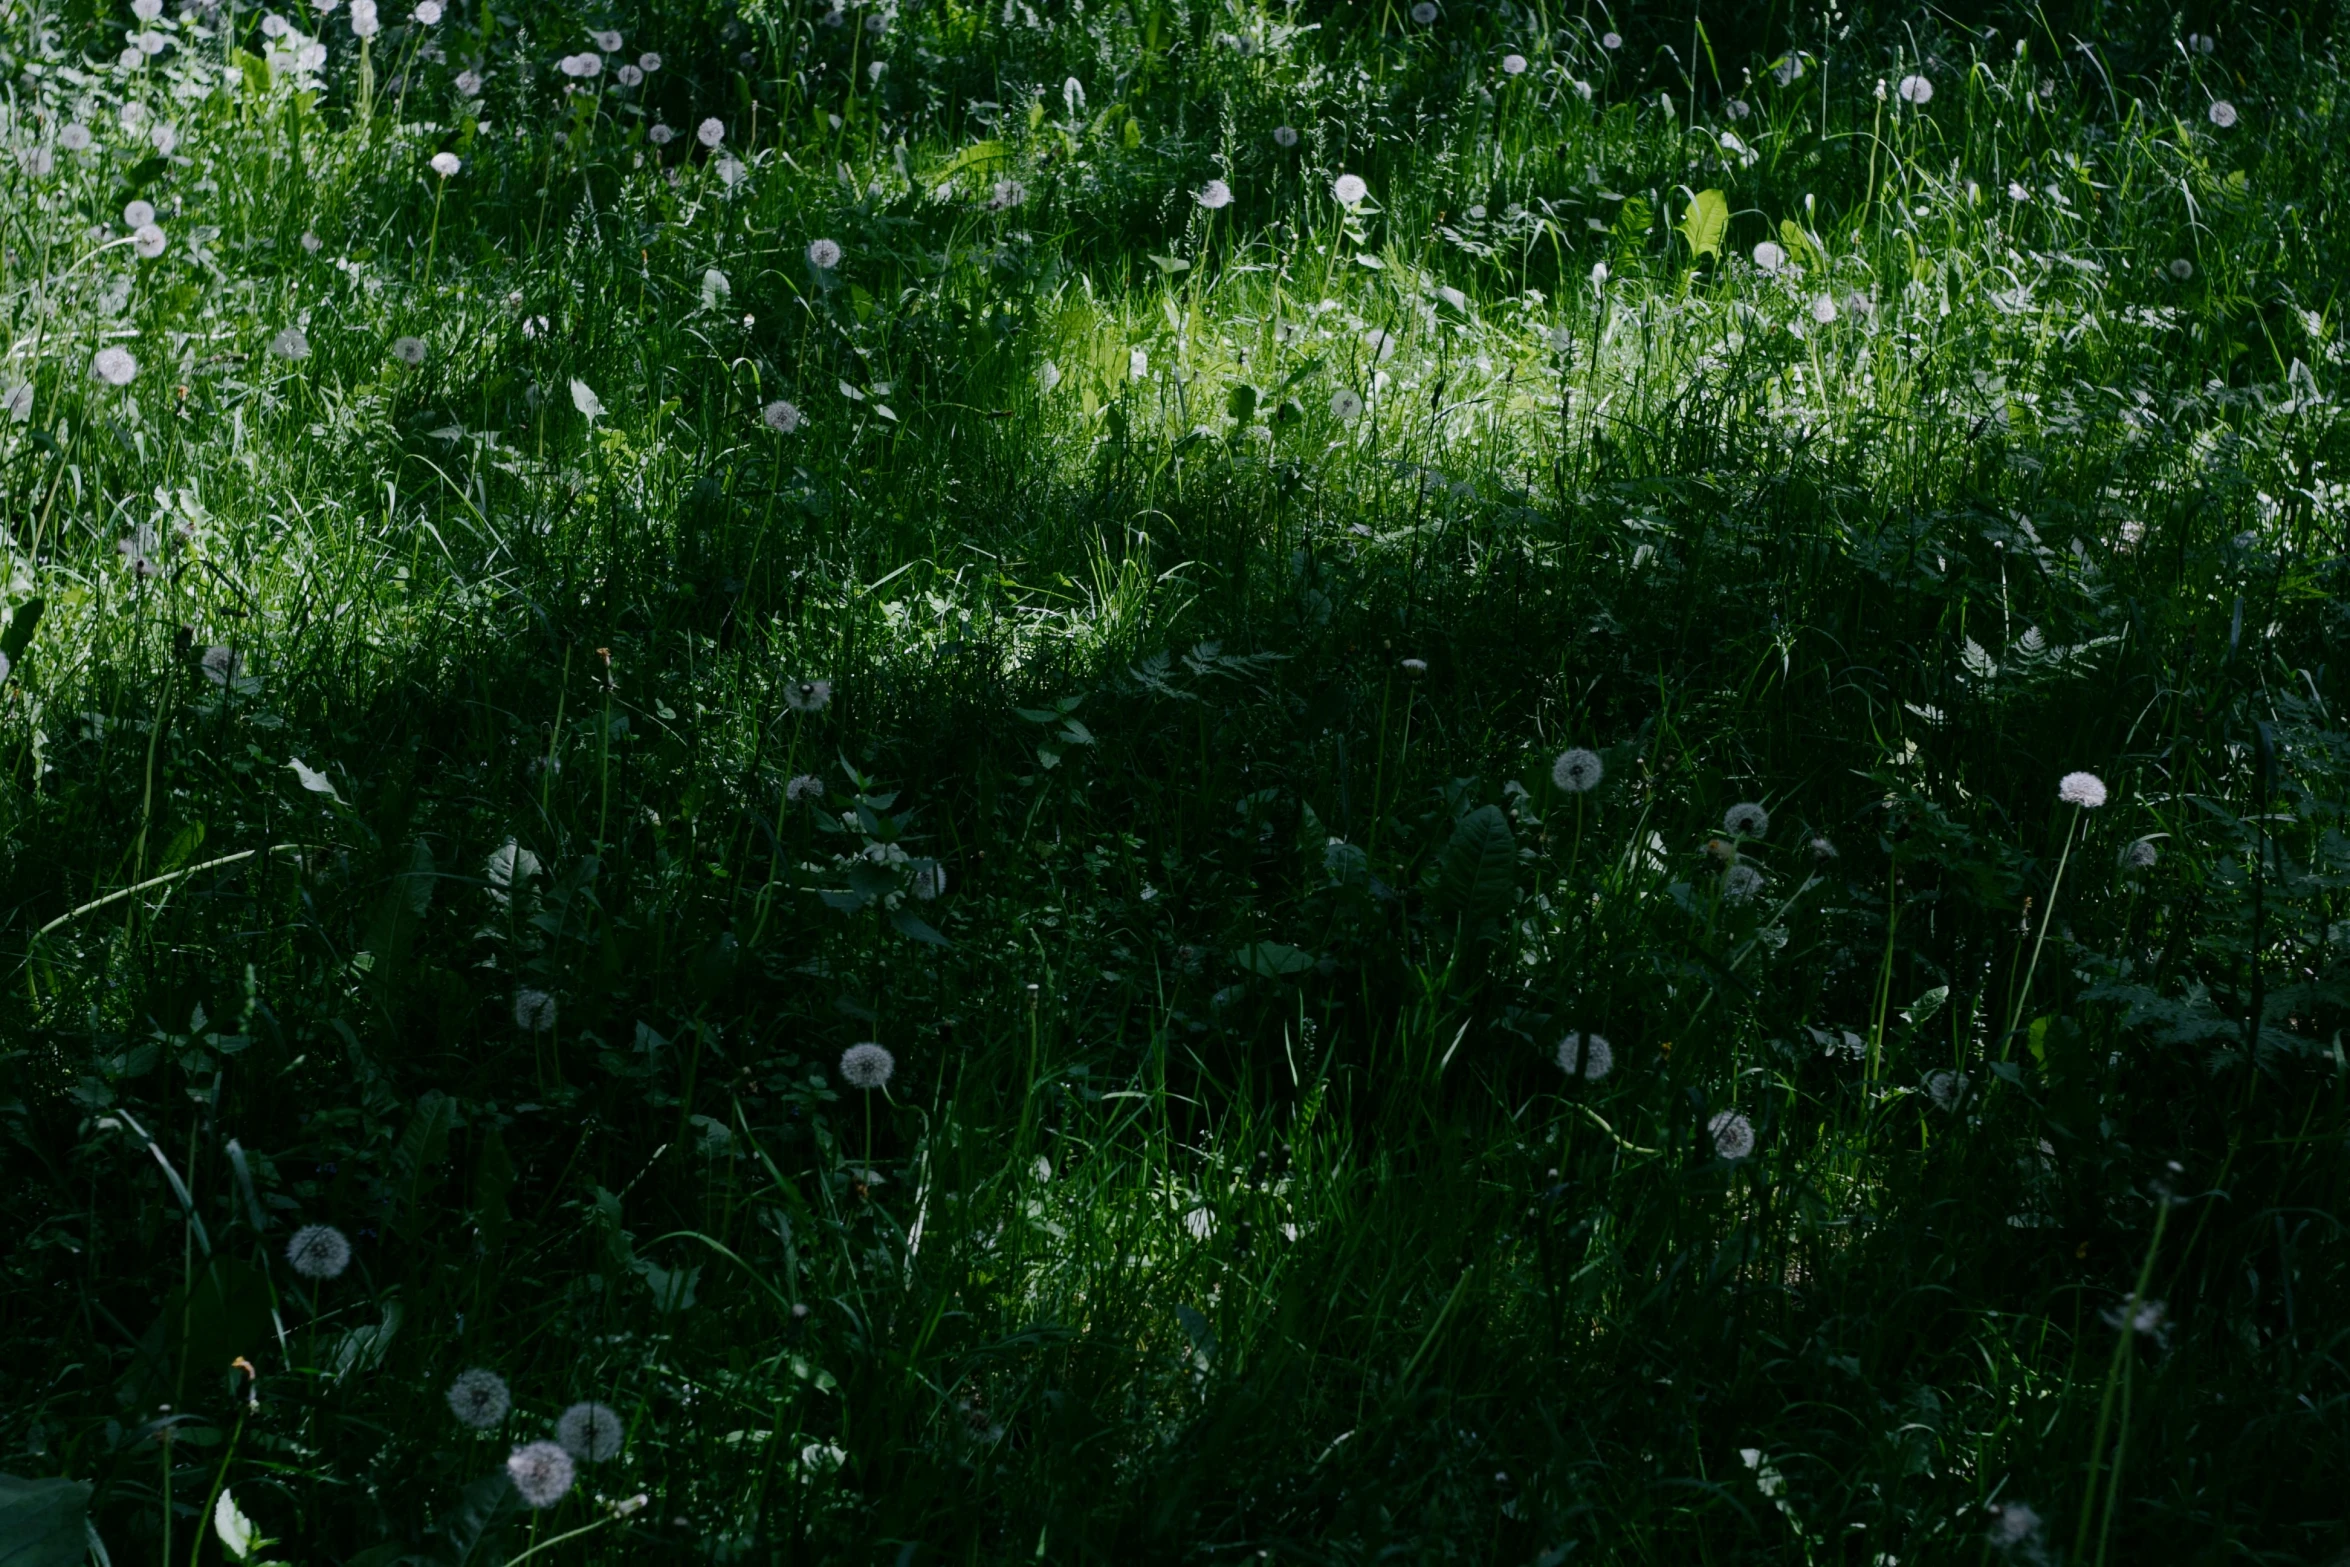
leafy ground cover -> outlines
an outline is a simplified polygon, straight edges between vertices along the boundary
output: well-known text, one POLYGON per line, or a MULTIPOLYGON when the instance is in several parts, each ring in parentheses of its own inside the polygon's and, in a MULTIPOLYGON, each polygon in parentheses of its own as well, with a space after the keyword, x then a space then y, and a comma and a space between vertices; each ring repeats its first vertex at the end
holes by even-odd
POLYGON ((62 1562, 971 1561, 2330 1561, 2349 1548, 2342 925, 2350 740, 2341 723, 2343 126, 2333 17, 2119 7, 1608 14, 1531 5, 802 4, 63 7, 0 10, 0 518, 8 538, 0 702, 0 1119, 9 1185, 0 1344, 0 1521, 62 1562))

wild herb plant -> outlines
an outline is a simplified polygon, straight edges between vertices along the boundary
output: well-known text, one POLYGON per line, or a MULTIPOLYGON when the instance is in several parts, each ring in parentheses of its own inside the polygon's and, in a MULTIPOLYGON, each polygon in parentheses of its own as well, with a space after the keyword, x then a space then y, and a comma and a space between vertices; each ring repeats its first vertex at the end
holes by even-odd
POLYGON ((7 1167, 0 1525, 63 1562, 672 1560, 2329 1561, 2347 1549, 2342 928, 2350 738, 2340 722, 2342 81, 2332 14, 2033 8, 1626 13, 1522 5, 568 4, 6 4, 0 12, 0 475, 7 1167))

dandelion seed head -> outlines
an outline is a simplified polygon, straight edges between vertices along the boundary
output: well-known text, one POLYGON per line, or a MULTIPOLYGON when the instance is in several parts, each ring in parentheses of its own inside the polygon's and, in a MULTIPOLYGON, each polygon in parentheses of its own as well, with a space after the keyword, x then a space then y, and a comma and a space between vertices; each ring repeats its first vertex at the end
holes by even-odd
POLYGON ((92 134, 87 126, 78 122, 71 122, 62 128, 58 137, 59 145, 69 151, 77 152, 87 150, 92 144, 92 134))
POLYGON ((1775 241, 1767 240, 1757 243, 1752 252, 1753 263, 1765 273, 1777 273, 1785 267, 1788 258, 1785 249, 1775 241))
POLYGON ((576 1472, 573 1457, 555 1441, 539 1441, 515 1449, 507 1461, 507 1473, 517 1493, 526 1505, 534 1509, 544 1509, 556 1505, 572 1488, 576 1472))
POLYGON ((573 1459, 599 1464, 620 1452, 626 1427, 615 1410, 599 1402, 583 1401, 568 1407, 557 1420, 556 1441, 573 1459))
POLYGON ((285 1254, 288 1263, 299 1276, 314 1280, 330 1280, 340 1276, 348 1267, 352 1257, 351 1242, 341 1230, 329 1225, 312 1224, 298 1229, 288 1242, 285 1254))
POLYGON ((703 120, 696 129, 696 138, 704 147, 715 149, 724 140, 725 128, 722 121, 714 116, 703 120))
POLYGON ((1349 173, 1339 175, 1330 186, 1331 196, 1341 204, 1351 207, 1362 203, 1368 196, 1368 186, 1360 176, 1349 173))
POLYGON ((152 204, 142 199, 134 199, 123 208, 123 221, 126 226, 135 230, 152 224, 156 221, 157 211, 152 204))
POLYGON ((1589 748, 1576 747, 1565 750, 1554 760, 1550 776, 1555 787, 1564 793, 1577 794, 1588 792, 1602 780, 1605 770, 1602 758, 1589 748))
POLYGON ((1579 1076, 1590 1081, 1597 1081, 1607 1076, 1613 1069, 1614 1055, 1610 1042, 1600 1035, 1582 1032, 1569 1032, 1560 1041, 1553 1056, 1558 1068, 1569 1077, 1579 1076))
POLYGON ((1221 179, 1211 179, 1205 183, 1195 195, 1195 200, 1201 207, 1211 211, 1220 210, 1230 205, 1234 198, 1229 185, 1221 179))
POLYGON ((1422 26, 1432 25, 1438 18, 1438 7, 1429 0, 1422 0, 1411 7, 1409 14, 1414 22, 1422 26))
POLYGON ((2037 1540, 2042 1530, 2042 1520, 2034 1509, 2020 1502, 2011 1502, 1992 1507, 1988 1538, 1994 1547, 2006 1550, 2028 1545, 2037 1540))
POLYGON ((618 52, 624 43, 621 32, 610 30, 602 30, 591 33, 591 37, 598 50, 608 54, 618 52))
POLYGON ((429 27, 436 26, 443 18, 444 8, 439 0, 420 0, 411 13, 414 21, 420 26, 429 27))
POLYGON ((1752 110, 1751 105, 1742 99, 1732 99, 1725 104, 1725 111, 1729 119, 1735 122, 1741 122, 1750 117, 1752 110))
POLYGON ((225 644, 206 647, 199 660, 199 668, 204 678, 217 687, 227 688, 242 672, 244 660, 238 650, 225 644))
POLYGON ((842 247, 835 241, 827 238, 820 238, 807 245, 806 257, 810 265, 820 270, 827 271, 837 268, 843 256, 842 247))
POLYGON ((1759 803, 1750 801, 1735 804, 1726 811, 1722 820, 1725 830, 1739 837, 1757 839, 1767 836, 1770 823, 1769 811, 1759 803))
POLYGON ((1943 1068, 1928 1074, 1924 1082, 1930 1099, 1937 1108, 1947 1112, 1956 1108, 1968 1085, 1968 1077, 1951 1069, 1943 1068))
POLYGON ((2120 857, 2123 868, 2129 870, 2142 870, 2152 868, 2159 860, 2159 847, 2151 838, 2140 838, 2126 845, 2121 852, 2120 857))
POLYGON ((1925 76, 1917 74, 1903 76, 1898 84, 1896 92, 1901 101, 1916 106, 1922 106, 1930 101, 1935 93, 1933 83, 1925 76))
POLYGON ((1272 138, 1275 144, 1284 149, 1291 149, 1298 145, 1300 138, 1299 130, 1291 126, 1283 125, 1275 128, 1272 133, 1272 138))
POLYGON ((2210 123, 2215 127, 2223 130, 2233 128, 2238 122, 2239 115, 2235 106, 2227 100, 2222 99, 2213 101, 2207 112, 2210 123))
POLYGON ((92 375, 109 385, 120 387, 128 384, 137 374, 137 363, 131 352, 119 347, 106 347, 93 356, 92 375))
POLYGON ((306 334, 299 326, 288 326, 276 334, 270 341, 269 350, 276 357, 291 362, 306 358, 311 350, 306 334))
POLYGON ((532 987, 517 991, 513 1003, 513 1014, 517 1027, 529 1034, 552 1032, 556 1025, 557 1009, 555 999, 547 992, 532 987))
POLYGON ((990 210, 1003 211, 1018 207, 1025 202, 1027 193, 1024 185, 1016 179, 1004 178, 994 182, 987 205, 990 210))
POLYGON ((1718 1156, 1727 1161, 1743 1160, 1753 1153, 1756 1143, 1755 1133, 1750 1121, 1740 1112, 1725 1110, 1714 1115, 1706 1125, 1718 1156))
POLYGON ((1364 403, 1360 395, 1348 388, 1340 388, 1332 394, 1329 404, 1331 414, 1342 422, 1351 422, 1362 414, 1364 403))
POLYGON ((2193 262, 2183 257, 2172 260, 2167 267, 2168 274, 2176 281, 2183 282, 2191 280, 2195 270, 2193 262))
POLYGON ((444 179, 451 177, 458 173, 462 163, 457 155, 448 151, 442 151, 434 155, 428 164, 435 174, 444 179))
POLYGON ((1809 312, 1813 320, 1822 325, 1833 323, 1838 318, 1839 310, 1836 302, 1831 295, 1822 293, 1810 303, 1809 312))
POLYGON ((657 122, 647 131, 647 138, 655 146, 666 146, 674 140, 676 135, 675 130, 664 123, 657 122))
POLYGON ((1611 30, 1603 33, 1600 39, 1601 48, 1611 53, 1621 50, 1624 41, 1619 33, 1611 30))
POLYGON ((879 1089, 886 1085, 894 1074, 895 1064, 894 1056, 887 1048, 875 1042, 863 1042, 850 1046, 842 1055, 839 1064, 842 1077, 850 1086, 865 1090, 879 1089))
POLYGON ((511 1397, 507 1384, 495 1373, 483 1368, 472 1368, 460 1373, 446 1390, 445 1398, 453 1415, 461 1425, 476 1431, 490 1430, 502 1423, 511 1410, 511 1397))
POLYGON ((162 0, 134 0, 131 7, 134 17, 143 22, 153 22, 160 18, 162 11, 162 0))
POLYGON ((402 336, 394 340, 391 346, 391 355, 402 363, 412 367, 421 365, 427 357, 428 347, 421 338, 413 336, 402 336))
POLYGON ((2108 796, 2107 787, 2097 776, 2084 771, 2068 773, 2059 781, 2059 800, 2085 809, 2094 809, 2105 805, 2108 796))
POLYGON ((663 57, 659 52, 647 51, 638 57, 637 64, 641 70, 648 74, 656 73, 663 68, 663 57))
POLYGON ((152 260, 162 255, 168 244, 166 233, 162 228, 151 222, 137 228, 132 236, 135 252, 140 258, 152 260))
POLYGON ((1764 882, 1763 874, 1752 865, 1740 862, 1729 866, 1723 874, 1722 889, 1724 900, 1738 904, 1750 903, 1760 891, 1764 882))
POLYGON ((821 712, 830 704, 833 692, 832 682, 826 679, 799 679, 786 685, 783 695, 786 706, 792 711, 805 714, 821 712))
POLYGON ((1529 69, 1529 62, 1524 55, 1513 52, 1504 56, 1500 62, 1501 68, 1505 75, 1515 77, 1523 74, 1529 69))
POLYGON ((779 434, 791 434, 799 428, 803 419, 801 411, 789 400, 777 399, 766 404, 761 412, 761 418, 766 427, 779 434))
POLYGON ((821 779, 812 774, 800 774, 787 781, 785 792, 787 804, 797 804, 810 800, 821 800, 826 790, 821 779))
POLYGON ((1824 836, 1815 836, 1810 839, 1808 847, 1813 859, 1823 862, 1839 858, 1839 852, 1833 841, 1824 836))

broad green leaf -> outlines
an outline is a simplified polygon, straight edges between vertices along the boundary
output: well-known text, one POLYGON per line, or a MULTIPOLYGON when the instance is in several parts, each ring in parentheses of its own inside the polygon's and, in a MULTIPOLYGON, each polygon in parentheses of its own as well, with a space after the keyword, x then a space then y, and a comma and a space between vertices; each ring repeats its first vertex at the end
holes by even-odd
POLYGON ((1719 255, 1728 229, 1730 213, 1726 198, 1719 189, 1710 189, 1696 193, 1685 212, 1678 229, 1690 247, 1692 259, 1709 254, 1719 255))
POLYGON ((88 1550, 85 1528, 86 1507, 91 1488, 87 1482, 57 1478, 27 1479, 0 1473, 0 1567, 80 1567, 88 1550))
POLYGON ((1245 970, 1263 977, 1272 978, 1301 974, 1314 967, 1316 960, 1312 953, 1277 942, 1261 941, 1238 949, 1233 956, 1236 964, 1245 970))
POLYGON ((1485 805, 1463 816, 1429 874, 1429 893, 1440 908, 1480 923, 1500 913, 1507 903, 1515 884, 1516 844, 1506 818, 1497 806, 1485 805))

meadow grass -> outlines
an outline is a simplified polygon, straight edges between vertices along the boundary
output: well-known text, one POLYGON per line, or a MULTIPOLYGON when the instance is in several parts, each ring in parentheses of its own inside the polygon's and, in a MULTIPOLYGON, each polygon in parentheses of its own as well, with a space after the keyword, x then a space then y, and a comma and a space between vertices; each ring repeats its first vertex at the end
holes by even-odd
POLYGON ((10 0, 0 14, 0 454, 4 1213, 0 1527, 68 1562, 1177 1561, 2331 1562, 2350 1550, 2342 933, 2350 738, 2331 710, 2342 623, 2342 88, 2334 13, 1756 8, 1629 16, 1537 5, 805 4, 114 10, 10 0))

